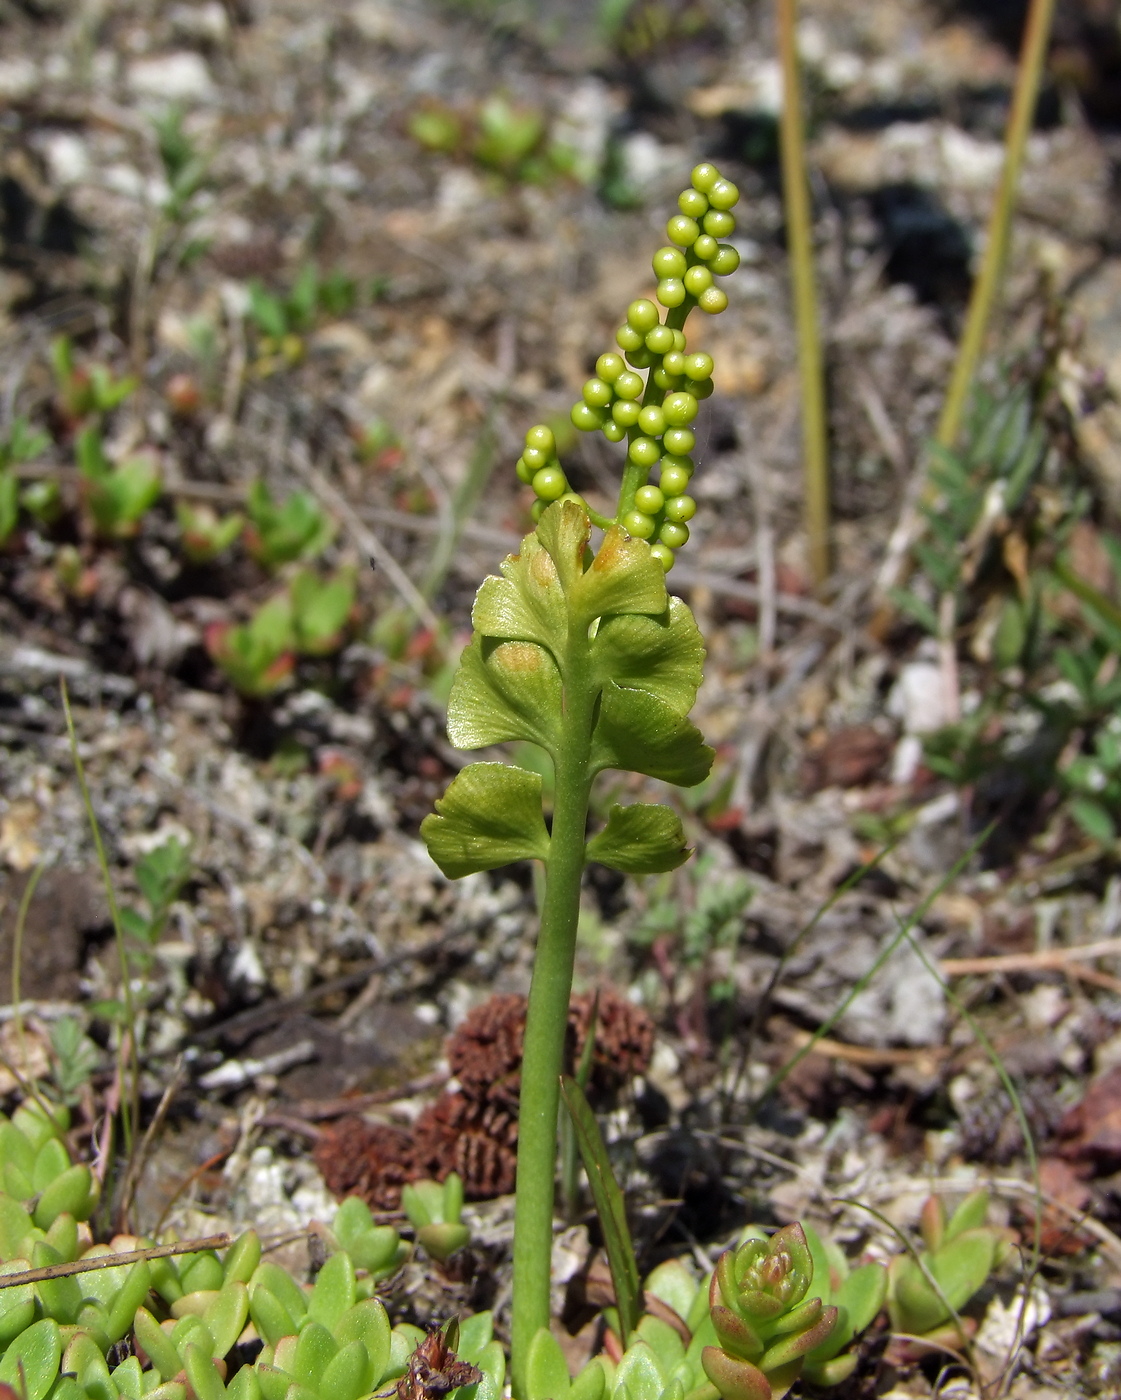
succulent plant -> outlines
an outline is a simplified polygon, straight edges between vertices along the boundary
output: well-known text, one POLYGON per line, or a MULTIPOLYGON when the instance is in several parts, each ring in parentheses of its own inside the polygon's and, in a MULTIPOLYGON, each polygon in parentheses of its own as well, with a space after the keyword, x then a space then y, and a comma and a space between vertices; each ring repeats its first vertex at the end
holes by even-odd
POLYGON ((811 1225, 804 1224, 803 1229, 811 1253, 815 1291, 820 1289, 823 1303, 837 1308, 837 1322, 827 1339, 806 1354, 802 1374, 815 1385, 828 1386, 840 1384, 850 1376, 856 1367, 858 1359, 856 1352, 850 1348, 855 1337, 869 1326, 883 1307, 887 1292, 888 1278, 886 1265, 874 1261, 852 1268, 842 1250, 835 1243, 823 1241, 811 1225))
POLYGON ((791 1224, 776 1232, 770 1239, 751 1238, 720 1256, 710 1287, 710 1314, 719 1344, 705 1347, 701 1358, 704 1371, 726 1400, 780 1400, 801 1373, 806 1355, 827 1342, 838 1322, 839 1310, 835 1305, 826 1306, 812 1288, 815 1266, 802 1225, 791 1224))
POLYGON ((340 1248, 347 1252, 357 1268, 366 1272, 372 1280, 377 1281, 394 1273, 407 1256, 408 1248, 401 1240, 397 1230, 389 1225, 378 1226, 374 1222, 368 1205, 361 1197, 351 1196, 342 1202, 332 1223, 332 1232, 340 1248))
POLYGON ((458 1173, 451 1172, 442 1184, 429 1180, 419 1180, 404 1187, 401 1200, 402 1207, 416 1231, 418 1241, 433 1259, 443 1262, 469 1242, 470 1231, 461 1218, 464 1201, 464 1184, 458 1173))
POLYGON ((896 1255, 889 1268, 888 1309, 894 1331, 932 1345, 959 1348, 975 1327, 973 1320, 956 1316, 986 1281, 1001 1253, 1002 1231, 986 1224, 990 1193, 981 1188, 967 1196, 948 1219, 942 1199, 932 1196, 923 1205, 919 1226, 925 1248, 916 1254, 896 1255))

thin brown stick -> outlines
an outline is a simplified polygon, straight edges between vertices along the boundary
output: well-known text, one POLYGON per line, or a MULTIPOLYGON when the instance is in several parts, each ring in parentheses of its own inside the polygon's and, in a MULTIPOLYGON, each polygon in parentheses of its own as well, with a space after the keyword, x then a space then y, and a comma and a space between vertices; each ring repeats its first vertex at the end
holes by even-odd
POLYGON ((914 1064, 926 1060, 945 1058, 950 1052, 948 1047, 934 1046, 909 1049, 878 1048, 853 1045, 826 1037, 814 1038, 809 1032, 799 1029, 790 1037, 798 1047, 809 1046, 809 1052, 866 1067, 884 1067, 914 1064))
POLYGON ((228 1232, 199 1239, 149 1247, 117 1254, 108 1254, 24 1271, 16 1274, 0 1275, 0 1289, 55 1279, 111 1267, 124 1266, 143 1261, 226 1247, 232 1242, 228 1232))
POLYGON ((1121 956, 1121 937, 1084 944, 1033 952, 954 959, 941 959, 939 966, 944 975, 951 976, 957 975, 1046 970, 1064 970, 1069 963, 1109 956, 1121 956))

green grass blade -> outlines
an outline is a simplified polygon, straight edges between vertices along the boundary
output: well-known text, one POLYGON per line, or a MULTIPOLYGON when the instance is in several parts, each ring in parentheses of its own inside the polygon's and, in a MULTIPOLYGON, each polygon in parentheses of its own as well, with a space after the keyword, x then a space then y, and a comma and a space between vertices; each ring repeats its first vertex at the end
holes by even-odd
POLYGON ((580 1086, 571 1076, 561 1076, 561 1093, 572 1122, 603 1233, 616 1297, 624 1349, 629 1345, 630 1334, 637 1325, 641 1311, 641 1291, 637 1263, 626 1217, 624 1197, 613 1172, 604 1142, 594 1115, 580 1086))

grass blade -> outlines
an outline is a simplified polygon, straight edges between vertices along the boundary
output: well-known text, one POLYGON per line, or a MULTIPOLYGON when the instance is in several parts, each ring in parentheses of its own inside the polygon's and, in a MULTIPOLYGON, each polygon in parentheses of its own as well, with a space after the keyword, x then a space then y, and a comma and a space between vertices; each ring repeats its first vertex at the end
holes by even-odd
POLYGON ((641 1292, 637 1263, 626 1217, 624 1197, 613 1172, 604 1142, 594 1115, 580 1086, 571 1076, 561 1076, 561 1093, 572 1122, 603 1233, 615 1292, 624 1349, 628 1346, 631 1333, 637 1324, 641 1310, 641 1292))

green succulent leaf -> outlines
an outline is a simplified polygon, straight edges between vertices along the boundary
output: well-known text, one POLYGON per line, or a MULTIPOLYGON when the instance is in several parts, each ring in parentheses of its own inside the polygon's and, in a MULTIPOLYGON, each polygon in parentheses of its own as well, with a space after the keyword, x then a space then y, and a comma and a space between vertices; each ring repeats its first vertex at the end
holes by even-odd
POLYGON ((548 858, 549 838, 541 811, 541 777, 525 770, 498 763, 478 763, 463 769, 435 805, 436 811, 424 819, 420 830, 434 861, 449 878, 492 869, 519 859, 548 858))
POLYGON ((223 1272, 224 1284, 236 1282, 248 1284, 260 1261, 261 1255, 261 1241, 255 1230, 249 1230, 238 1238, 226 1253, 223 1263, 223 1272))
POLYGON ((601 683, 610 680, 624 687, 646 690, 679 714, 686 714, 693 705, 701 679, 705 651, 699 630, 687 605, 677 598, 671 598, 665 611, 659 615, 628 614, 603 618, 592 641, 591 652, 594 674, 601 683))
POLYGON ((186 1346, 184 1354, 184 1367, 192 1389, 198 1400, 225 1400, 225 1387, 214 1365, 213 1360, 202 1347, 192 1342, 186 1346))
POLYGON ((292 1335, 296 1332, 296 1323, 282 1302, 262 1283, 252 1289, 249 1302, 249 1311, 255 1327, 268 1345, 275 1346, 281 1337, 292 1335))
POLYGON ((257 1375, 260 1391, 265 1400, 284 1400, 292 1383, 291 1377, 283 1370, 275 1366, 259 1362, 255 1368, 257 1375))
POLYGON ((505 1371, 505 1354, 500 1343, 491 1340, 475 1358, 473 1362, 482 1373, 482 1380, 476 1384, 474 1393, 475 1400, 500 1400, 504 1393, 505 1371))
POLYGON ((236 1374, 226 1389, 227 1400, 261 1400, 261 1389, 256 1367, 247 1365, 242 1367, 236 1374))
POLYGON ((686 1322, 700 1290, 696 1280, 681 1259, 675 1258, 665 1261, 656 1267, 646 1278, 644 1290, 674 1310, 686 1322))
POLYGON ((76 1219, 86 1219, 93 1204, 93 1183, 89 1168, 83 1164, 76 1164, 55 1177, 42 1192, 34 1212, 34 1223, 40 1228, 46 1230, 62 1212, 67 1212, 76 1219))
POLYGON ((368 1205, 362 1197, 355 1195, 346 1198, 340 1205, 333 1222, 333 1232, 341 1247, 348 1250, 353 1243, 374 1227, 373 1218, 368 1205))
POLYGON ((19 485, 15 474, 9 470, 0 470, 0 545, 4 544, 13 532, 18 521, 19 507, 19 485))
MULTIPOLYGON (((36 1306, 33 1285, 23 1284, 0 1289, 0 1347, 5 1347, 35 1320, 36 1306)), ((28 1267, 27 1261, 20 1259, 14 1259, 0 1265, 0 1276, 24 1272, 28 1267)))
MULTIPOLYGON (((10 1194, 0 1192, 0 1257, 6 1260, 12 1260, 20 1256, 22 1246, 34 1227, 30 1215, 10 1194)), ((7 1165, 14 1167, 14 1162, 7 1165)))
POLYGON ((607 1375, 602 1361, 598 1358, 593 1358, 579 1373, 571 1383, 570 1400, 603 1400, 607 1387, 607 1375))
POLYGON ((838 1312, 836 1307, 831 1306, 822 1310, 812 1325, 802 1330, 785 1335, 769 1346, 759 1362, 759 1368, 768 1374, 800 1358, 828 1339, 837 1322, 838 1312))
POLYGON ((329 1331, 333 1330, 342 1317, 356 1303, 356 1283, 353 1263, 346 1251, 340 1251, 330 1257, 320 1270, 308 1304, 308 1316, 313 1322, 320 1323, 329 1331))
POLYGON ((248 1288, 239 1280, 234 1280, 216 1292, 203 1313, 203 1320, 213 1339, 215 1357, 224 1357, 231 1349, 244 1329, 248 1315, 248 1288))
POLYGON ((705 1374, 717 1389, 724 1400, 772 1400, 772 1388, 766 1376, 750 1362, 731 1357, 718 1347, 704 1347, 701 1358, 705 1374))
POLYGON ((447 728, 450 739, 457 747, 468 750, 506 741, 529 740, 555 754, 559 740, 562 718, 562 682, 555 661, 548 651, 532 642, 491 640, 476 634, 464 652, 449 695, 447 728))
POLYGON ((812 1353, 807 1357, 802 1374, 815 1385, 825 1388, 831 1388, 843 1384, 852 1374, 856 1368, 859 1359, 856 1353, 849 1353, 824 1361, 816 1360, 816 1353, 812 1353))
POLYGON ((624 689, 610 682, 603 687, 599 718, 593 735, 592 766, 594 771, 613 768, 636 772, 681 786, 695 786, 709 774, 715 752, 705 744, 699 731, 692 723, 672 710, 662 701, 640 690, 624 689))
POLYGON ((493 1313, 487 1310, 469 1316, 461 1322, 459 1343, 457 1352, 461 1359, 478 1366, 477 1358, 493 1339, 493 1313))
POLYGON ((985 1188, 980 1188, 967 1196, 956 1209, 945 1228, 944 1240, 948 1242, 967 1231, 974 1230, 984 1227, 987 1219, 990 1197, 989 1191, 985 1188))
POLYGON ((996 1235, 989 1230, 975 1229, 957 1235, 930 1258, 931 1272, 941 1287, 951 1308, 956 1312, 983 1286, 993 1266, 996 1247, 996 1235))
POLYGON ((450 1258, 452 1254, 464 1247, 470 1239, 470 1231, 467 1225, 447 1222, 440 1222, 421 1227, 417 1232, 417 1239, 431 1257, 442 1262, 450 1258))
POLYGON ((308 1320, 301 1329, 294 1351, 290 1373, 300 1384, 316 1391, 320 1379, 330 1362, 341 1348, 325 1325, 314 1320, 308 1320))
POLYGON ((118 1342, 132 1326, 136 1311, 146 1298, 150 1288, 150 1268, 147 1261, 141 1260, 130 1266, 108 1307, 106 1332, 111 1342, 118 1342))
POLYGON ((535 1334, 529 1350, 526 1376, 527 1400, 568 1400, 571 1384, 566 1361, 558 1343, 547 1328, 541 1327, 535 1334))
POLYGON ((362 1341, 355 1340, 343 1346, 326 1367, 318 1387, 320 1395, 333 1400, 356 1400, 374 1387, 375 1379, 369 1355, 362 1341))
POLYGON ((837 1304, 844 1309, 847 1325, 853 1335, 864 1331, 872 1322, 883 1307, 887 1290, 887 1271, 884 1265, 878 1262, 871 1262, 852 1270, 836 1295, 837 1304))
MULTIPOLYGON (((64 1276, 51 1279, 44 1279, 35 1285, 46 1314, 62 1324, 75 1323, 83 1303, 82 1291, 75 1276, 64 1276)), ((32 1253, 32 1264, 38 1269, 63 1262, 58 1252, 42 1241, 36 1241, 32 1253)))
POLYGON ((718 1304, 711 1308, 711 1320, 721 1345, 735 1356, 754 1362, 761 1357, 765 1348, 763 1342, 753 1327, 730 1309, 718 1304))
POLYGON ((30 1326, 11 1343, 0 1360, 0 1381, 7 1383, 24 1400, 43 1400, 58 1375, 62 1351, 62 1341, 58 1322, 52 1317, 47 1317, 30 1326))
POLYGON ((434 1181, 422 1179, 407 1185, 402 1190, 401 1205, 411 1224, 417 1229, 443 1221, 443 1190, 440 1184, 434 1181))
POLYGON ((665 1376, 654 1351, 643 1338, 635 1338, 628 1347, 616 1369, 615 1386, 625 1386, 631 1400, 659 1400, 666 1380, 665 1376))
POLYGON ((690 853, 680 819, 670 808, 659 804, 635 804, 625 807, 614 805, 611 809, 606 827, 587 843, 586 858, 630 874, 662 873, 677 868, 687 859, 690 853))
POLYGON ((135 1315, 134 1326, 136 1337, 164 1381, 174 1378, 182 1368, 182 1361, 176 1348, 167 1333, 160 1326, 153 1315, 144 1307, 140 1307, 135 1315))
POLYGON ((268 1288, 283 1304, 294 1321, 299 1324, 307 1312, 307 1295, 302 1291, 288 1272, 270 1261, 265 1260, 259 1265, 250 1282, 250 1288, 259 1283, 268 1288))
POLYGON ((916 1260, 908 1255, 895 1257, 891 1266, 891 1295, 889 1307, 893 1327, 896 1331, 912 1335, 924 1335, 950 1316, 945 1303, 931 1285, 916 1260))
POLYGON ((648 1314, 641 1318, 636 1329, 637 1334, 650 1348, 656 1357, 663 1376, 669 1376, 685 1357, 685 1344, 678 1330, 660 1318, 648 1314))
POLYGON ((442 1218, 445 1223, 455 1224, 460 1223, 465 1197, 464 1179, 456 1172, 452 1170, 444 1180, 442 1192, 442 1218))

